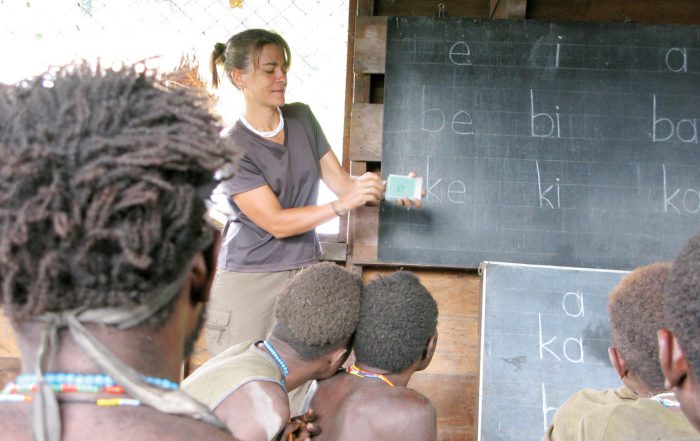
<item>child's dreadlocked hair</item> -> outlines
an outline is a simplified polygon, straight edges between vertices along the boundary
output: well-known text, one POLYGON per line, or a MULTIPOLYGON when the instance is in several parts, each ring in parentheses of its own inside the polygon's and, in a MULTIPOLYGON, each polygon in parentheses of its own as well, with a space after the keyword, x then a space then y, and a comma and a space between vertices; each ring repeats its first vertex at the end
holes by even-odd
MULTIPOLYGON (((186 89, 167 89, 154 73, 127 66, 114 70, 90 67, 84 63, 66 66, 20 84, 0 87, 0 290, 5 311, 13 320, 22 320, 51 311, 62 311, 81 307, 130 306, 140 304, 155 289, 175 280, 196 253, 211 243, 214 233, 205 221, 205 201, 215 184, 214 171, 231 167, 236 154, 229 140, 219 137, 220 123, 207 109, 206 97, 186 89)), ((155 326, 165 321, 171 308, 165 308, 147 323, 155 326)))

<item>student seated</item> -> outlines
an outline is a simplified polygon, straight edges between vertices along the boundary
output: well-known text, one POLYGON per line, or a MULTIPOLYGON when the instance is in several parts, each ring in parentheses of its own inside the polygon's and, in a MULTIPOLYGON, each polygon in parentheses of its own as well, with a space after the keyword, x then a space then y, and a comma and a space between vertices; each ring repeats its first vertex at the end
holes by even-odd
POLYGON ((544 440, 628 440, 632 441, 655 440, 670 433, 685 435, 693 431, 687 420, 678 410, 673 408, 673 397, 665 394, 662 371, 658 368, 657 355, 656 330, 663 324, 663 291, 670 268, 669 263, 657 263, 638 268, 626 275, 610 294, 608 305, 612 345, 608 350, 610 361, 624 384, 622 388, 599 391, 586 388, 574 395, 557 410, 544 440))
POLYGON ((125 66, 115 71, 73 64, 0 91, 0 284, 2 306, 11 323, 21 352, 22 373, 0 393, 0 440, 25 441, 130 440, 233 440, 221 421, 207 408, 179 390, 181 367, 199 333, 214 273, 217 231, 205 221, 205 201, 213 187, 215 171, 229 164, 236 153, 231 142, 218 136, 222 126, 207 110, 206 102, 187 90, 168 90, 153 74, 125 66))
MULTIPOLYGON (((660 365, 666 379, 666 384, 674 393, 681 405, 682 410, 697 430, 700 430, 700 268, 700 231, 685 243, 673 263, 666 287, 664 304, 667 317, 666 326, 658 331, 659 357, 660 365)), ((696 441, 700 437, 695 435, 696 441)))
POLYGON ((183 389, 208 406, 224 421, 235 436, 246 441, 269 441, 277 438, 291 415, 287 393, 312 380, 326 378, 334 374, 347 358, 352 337, 359 319, 362 283, 358 276, 333 263, 325 262, 310 266, 295 276, 281 292, 275 307, 275 325, 266 340, 237 344, 210 359, 183 382, 183 389))
POLYGON ((311 404, 317 415, 317 422, 322 432, 314 439, 334 441, 356 440, 409 441, 423 441, 436 440, 436 412, 431 402, 424 396, 406 386, 414 372, 424 369, 429 365, 435 349, 437 338, 437 306, 431 295, 412 273, 403 271, 371 281, 365 288, 360 319, 354 345, 356 360, 352 366, 329 379, 320 382, 311 404))

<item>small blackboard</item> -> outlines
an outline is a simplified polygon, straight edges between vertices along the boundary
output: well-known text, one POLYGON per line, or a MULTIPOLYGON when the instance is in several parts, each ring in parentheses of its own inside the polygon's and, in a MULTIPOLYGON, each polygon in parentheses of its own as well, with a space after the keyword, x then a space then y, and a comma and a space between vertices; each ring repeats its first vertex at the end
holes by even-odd
POLYGON ((557 408, 573 393, 587 387, 598 389, 616 388, 622 385, 609 361, 607 350, 610 344, 610 331, 607 312, 608 294, 627 272, 485 262, 480 269, 482 276, 482 314, 478 441, 517 441, 541 439, 557 408))
POLYGON ((627 269, 658 260, 669 260, 700 224, 700 27, 629 24, 563 23, 498 20, 440 20, 422 17, 388 18, 382 157, 382 174, 406 174, 414 169, 424 180, 427 193, 423 210, 404 210, 385 203, 380 207, 379 259, 386 262, 475 268, 483 260, 581 267, 627 269))

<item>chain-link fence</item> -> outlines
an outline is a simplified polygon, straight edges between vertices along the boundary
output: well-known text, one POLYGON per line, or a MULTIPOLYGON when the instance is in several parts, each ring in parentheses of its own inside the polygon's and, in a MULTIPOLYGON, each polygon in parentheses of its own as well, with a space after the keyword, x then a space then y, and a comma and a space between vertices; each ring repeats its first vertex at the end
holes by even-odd
POLYGON ((243 29, 259 27, 275 30, 286 38, 293 52, 293 62, 289 80, 288 98, 310 103, 319 115, 342 119, 347 39, 348 0, 238 0, 242 7, 232 8, 227 0, 0 0, 0 37, 3 49, 3 66, 0 70, 0 80, 12 81, 43 70, 47 64, 60 64, 74 57, 101 57, 108 60, 136 60, 156 55, 178 55, 183 50, 196 52, 200 59, 205 60, 216 41, 224 42, 233 34, 243 29))
MULTIPOLYGON (((0 70, 0 81, 12 82, 44 71, 48 65, 61 65, 74 58, 100 59, 108 63, 116 61, 136 61, 156 56, 173 66, 183 52, 196 55, 200 61, 203 78, 209 78, 207 61, 215 42, 224 42, 236 32, 250 28, 273 29, 286 39, 292 49, 292 61, 287 90, 287 102, 302 101, 311 105, 339 158, 342 141, 347 40, 348 0, 223 0, 0 0, 0 38, 2 50, 2 66, 0 70)), ((238 94, 228 82, 224 82, 220 92, 219 109, 226 120, 230 121, 238 115, 240 106, 238 94)))

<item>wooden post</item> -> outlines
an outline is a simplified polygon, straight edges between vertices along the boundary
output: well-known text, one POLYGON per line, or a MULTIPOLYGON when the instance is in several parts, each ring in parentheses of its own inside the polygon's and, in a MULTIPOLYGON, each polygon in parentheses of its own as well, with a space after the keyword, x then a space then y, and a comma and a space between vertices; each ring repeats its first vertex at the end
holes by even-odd
MULTIPOLYGON (((357 69, 358 63, 362 62, 363 56, 361 52, 355 57, 358 47, 357 39, 358 33, 362 27, 358 25, 358 17, 366 17, 374 15, 374 0, 352 0, 350 12, 350 32, 349 51, 353 55, 348 57, 351 62, 349 75, 352 79, 352 92, 345 97, 352 96, 352 102, 346 101, 346 118, 350 118, 349 125, 346 125, 348 139, 345 145, 344 160, 347 155, 351 175, 356 176, 361 175, 367 171, 366 162, 354 159, 351 154, 354 136, 357 132, 357 128, 353 126, 354 106, 358 103, 369 103, 370 93, 370 75, 361 69, 357 69)), ((358 217, 362 218, 364 207, 351 212, 347 219, 347 244, 346 267, 361 274, 362 268, 354 265, 354 255, 355 235, 358 217)))

